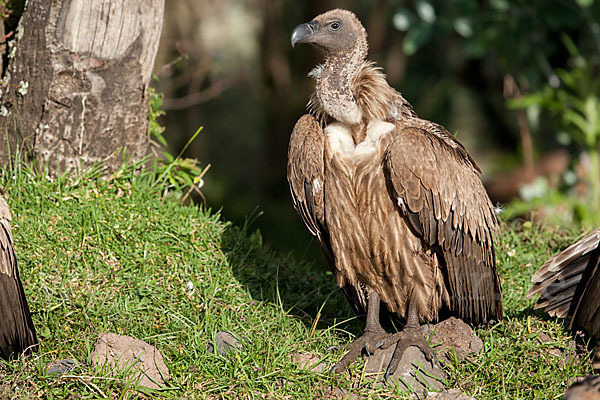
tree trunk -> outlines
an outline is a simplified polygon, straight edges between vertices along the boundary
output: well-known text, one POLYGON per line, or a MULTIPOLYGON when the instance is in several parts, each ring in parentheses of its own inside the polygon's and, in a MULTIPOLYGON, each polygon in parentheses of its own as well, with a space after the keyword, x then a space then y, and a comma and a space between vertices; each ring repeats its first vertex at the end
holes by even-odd
POLYGON ((62 172, 79 171, 101 161, 109 171, 120 167, 124 157, 128 160, 138 160, 147 154, 149 141, 147 134, 148 115, 147 92, 161 31, 165 0, 29 0, 16 33, 16 41, 3 82, 0 112, 0 122, 6 137, 0 140, 0 161, 5 162, 17 154, 35 159, 40 164, 47 164, 50 174, 55 175, 62 172))

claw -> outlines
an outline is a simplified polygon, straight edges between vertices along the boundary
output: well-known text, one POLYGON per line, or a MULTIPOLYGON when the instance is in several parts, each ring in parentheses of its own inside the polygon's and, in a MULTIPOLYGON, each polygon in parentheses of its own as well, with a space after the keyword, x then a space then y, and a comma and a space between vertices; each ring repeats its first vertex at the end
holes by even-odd
POLYGON ((422 346, 418 346, 422 351, 427 361, 432 362, 433 366, 438 368, 441 369, 441 364, 434 350, 425 342, 425 346, 421 347, 422 346))
POLYGON ((423 352, 426 360, 432 363, 435 356, 431 350, 429 351, 425 351, 423 352))
POLYGON ((400 361, 404 352, 403 350, 398 357, 395 351, 390 362, 387 368, 385 373, 384 378, 387 382, 387 377, 392 376, 396 371, 398 367, 400 361))
POLYGON ((326 348, 325 352, 328 353, 334 351, 336 352, 339 351, 340 347, 339 345, 333 345, 326 348))
POLYGON ((364 347, 366 353, 369 358, 372 354, 370 350, 370 346, 368 342, 367 342, 364 347))
MULTIPOLYGON (((386 380, 395 373, 407 348, 411 346, 415 346, 421 350, 426 360, 432 363, 434 367, 441 369, 441 366, 437 357, 437 356, 426 341, 413 329, 410 328, 402 332, 397 336, 392 335, 386 339, 396 344, 396 348, 388 365, 384 377, 385 382, 386 380)), ((389 348, 389 344, 385 343, 384 348, 387 344, 389 348)))
POLYGON ((379 331, 367 330, 361 336, 345 347, 348 351, 340 361, 336 364, 332 370, 332 372, 337 373, 343 372, 353 361, 359 357, 364 350, 370 357, 378 347, 378 343, 382 341, 381 336, 383 335, 387 335, 384 330, 379 331))
POLYGON ((391 374, 390 373, 389 368, 388 368, 385 373, 383 377, 383 379, 386 384, 388 383, 388 379, 391 374))

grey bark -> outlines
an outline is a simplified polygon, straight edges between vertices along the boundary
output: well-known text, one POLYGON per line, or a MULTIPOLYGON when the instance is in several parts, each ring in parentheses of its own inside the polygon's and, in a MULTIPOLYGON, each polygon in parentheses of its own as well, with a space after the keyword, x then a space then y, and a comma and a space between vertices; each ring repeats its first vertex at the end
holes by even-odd
POLYGON ((110 172, 121 166, 124 155, 129 160, 138 160, 147 154, 149 141, 147 135, 147 91, 158 46, 164 11, 164 0, 29 0, 17 30, 16 43, 11 50, 8 68, 3 81, 0 111, 0 125, 4 128, 0 140, 0 161, 5 162, 17 154, 33 158, 41 165, 47 165, 52 176, 62 172, 79 171, 101 161, 110 172))

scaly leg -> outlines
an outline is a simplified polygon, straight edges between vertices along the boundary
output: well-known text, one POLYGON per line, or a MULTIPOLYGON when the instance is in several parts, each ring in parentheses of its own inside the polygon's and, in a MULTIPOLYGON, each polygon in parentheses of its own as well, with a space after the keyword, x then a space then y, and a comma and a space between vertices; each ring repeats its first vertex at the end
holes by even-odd
POLYGON ((345 355, 331 370, 332 373, 339 373, 343 371, 357 358, 361 355, 363 348, 369 356, 373 350, 378 348, 388 335, 382 327, 379 320, 380 298, 374 290, 369 289, 366 323, 364 333, 350 344, 345 347, 350 349, 345 355))
POLYGON ((427 360, 433 363, 436 368, 441 368, 437 357, 425 339, 420 329, 417 307, 412 295, 408 305, 408 313, 406 325, 402 331, 391 335, 378 344, 380 348, 384 349, 396 343, 396 347, 391 360, 384 375, 384 379, 386 379, 394 374, 405 351, 408 347, 413 346, 418 347, 422 352, 427 360))

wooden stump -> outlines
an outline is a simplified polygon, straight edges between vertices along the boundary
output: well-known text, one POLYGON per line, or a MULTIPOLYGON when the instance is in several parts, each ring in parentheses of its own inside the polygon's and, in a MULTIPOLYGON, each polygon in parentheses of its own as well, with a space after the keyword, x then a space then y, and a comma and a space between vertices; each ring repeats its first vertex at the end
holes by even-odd
POLYGON ((123 160, 123 151, 128 160, 138 160, 147 154, 149 141, 147 136, 148 96, 147 92, 161 31, 165 0, 29 0, 16 33, 16 44, 11 48, 9 65, 3 82, 0 112, 0 120, 5 134, 0 139, 0 161, 4 162, 16 154, 25 155, 45 164, 52 175, 67 171, 82 170, 98 162, 104 162, 109 171, 118 168, 123 160))

